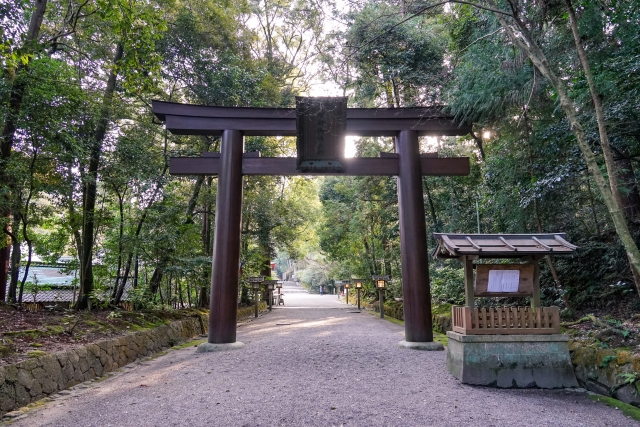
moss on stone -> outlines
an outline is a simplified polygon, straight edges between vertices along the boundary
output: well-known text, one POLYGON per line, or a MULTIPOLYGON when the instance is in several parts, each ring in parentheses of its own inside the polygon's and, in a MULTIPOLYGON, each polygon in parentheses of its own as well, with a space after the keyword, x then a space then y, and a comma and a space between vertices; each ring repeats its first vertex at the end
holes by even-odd
POLYGON ((9 345, 4 345, 0 344, 0 357, 5 357, 13 353, 13 348, 9 345))
POLYGON ((207 341, 207 339, 197 339, 199 340, 194 340, 178 345, 173 346, 170 350, 177 350, 194 346, 197 346, 207 341))
POLYGON ((32 358, 36 358, 48 355, 49 353, 39 350, 32 350, 34 351, 30 351, 27 353, 28 357, 32 358))
POLYGON ((617 353, 617 364, 620 366, 625 365, 631 362, 631 352, 624 350, 618 350, 617 353))
POLYGON ((580 347, 575 349, 572 353, 572 362, 574 365, 591 366, 597 366, 596 361, 596 354, 595 349, 588 347, 580 347))
POLYGON ((601 402, 613 408, 621 410, 625 415, 637 421, 640 421, 640 409, 633 406, 625 403, 613 398, 600 395, 589 395, 590 399, 597 402, 601 402))

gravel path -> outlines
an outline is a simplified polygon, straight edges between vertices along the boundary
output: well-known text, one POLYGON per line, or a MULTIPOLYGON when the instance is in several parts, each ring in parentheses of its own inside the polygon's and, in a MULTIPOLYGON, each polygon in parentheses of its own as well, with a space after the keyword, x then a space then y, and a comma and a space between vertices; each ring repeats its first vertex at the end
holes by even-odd
POLYGON ((462 385, 447 373, 445 365, 446 352, 423 352, 395 347, 403 337, 403 327, 364 312, 357 313, 332 295, 320 296, 297 292, 288 283, 284 290, 286 306, 275 308, 273 312, 240 326, 237 338, 247 345, 244 349, 227 352, 196 354, 193 347, 172 351, 156 359, 134 363, 106 380, 76 387, 11 424, 18 426, 407 426, 632 426, 638 424, 618 411, 590 400, 584 393, 568 390, 506 390, 462 385))

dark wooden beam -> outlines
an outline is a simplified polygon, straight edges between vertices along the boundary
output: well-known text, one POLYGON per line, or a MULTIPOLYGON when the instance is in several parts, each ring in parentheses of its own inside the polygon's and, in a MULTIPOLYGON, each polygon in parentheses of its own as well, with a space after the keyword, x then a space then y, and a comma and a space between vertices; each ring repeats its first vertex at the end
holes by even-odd
MULTIPOLYGON (((242 130, 245 136, 296 136, 296 123, 295 118, 239 118, 235 117, 227 118, 215 118, 166 115, 165 127, 175 135, 203 135, 220 136, 224 129, 233 129, 242 130)), ((392 137, 402 130, 412 130, 417 132, 419 136, 451 136, 468 134, 472 128, 467 125, 462 125, 451 120, 443 119, 398 118, 390 119, 353 119, 347 118, 346 129, 346 135, 359 136, 387 136, 392 137)))
MULTIPOLYGON (((397 156, 376 158, 348 158, 340 160, 344 166, 344 172, 313 173, 296 171, 296 158, 281 158, 251 157, 244 154, 242 162, 242 175, 249 175, 346 175, 361 176, 384 175, 388 176, 399 175, 399 160, 397 156)), ((216 175, 220 173, 221 167, 221 157, 171 157, 170 162, 170 174, 175 175, 216 175)), ((443 158, 420 156, 421 175, 434 176, 455 176, 468 175, 470 171, 469 158, 443 158)))
MULTIPOLYGON (((166 128, 174 134, 183 135, 205 135, 220 136, 225 129, 241 130, 245 136, 296 136, 296 118, 295 109, 271 108, 214 107, 153 101, 153 111, 159 119, 165 122, 166 128)), ((351 108, 347 110, 346 134, 358 136, 395 136, 402 130, 416 131, 419 136, 432 136, 465 135, 471 132, 471 124, 457 122, 453 116, 443 113, 440 107, 415 107, 417 108, 375 109, 351 108)))

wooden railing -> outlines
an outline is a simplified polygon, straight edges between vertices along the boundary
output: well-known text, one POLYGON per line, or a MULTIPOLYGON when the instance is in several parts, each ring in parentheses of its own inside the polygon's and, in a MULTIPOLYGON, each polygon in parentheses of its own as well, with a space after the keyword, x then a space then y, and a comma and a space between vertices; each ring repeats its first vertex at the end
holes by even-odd
POLYGON ((556 334, 560 333, 559 307, 542 307, 534 310, 529 307, 515 307, 477 308, 452 306, 452 330, 465 335, 488 334, 556 334))

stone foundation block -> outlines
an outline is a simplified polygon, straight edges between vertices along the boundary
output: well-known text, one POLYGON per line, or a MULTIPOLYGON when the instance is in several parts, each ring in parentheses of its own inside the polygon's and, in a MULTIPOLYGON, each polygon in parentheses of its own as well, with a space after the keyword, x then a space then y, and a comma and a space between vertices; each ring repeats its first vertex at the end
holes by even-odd
POLYGON ((548 335, 464 335, 450 331, 446 333, 449 339, 447 355, 447 365, 449 372, 463 383, 504 388, 527 388, 531 387, 550 388, 578 387, 571 360, 567 343, 568 337, 560 334, 548 335))

